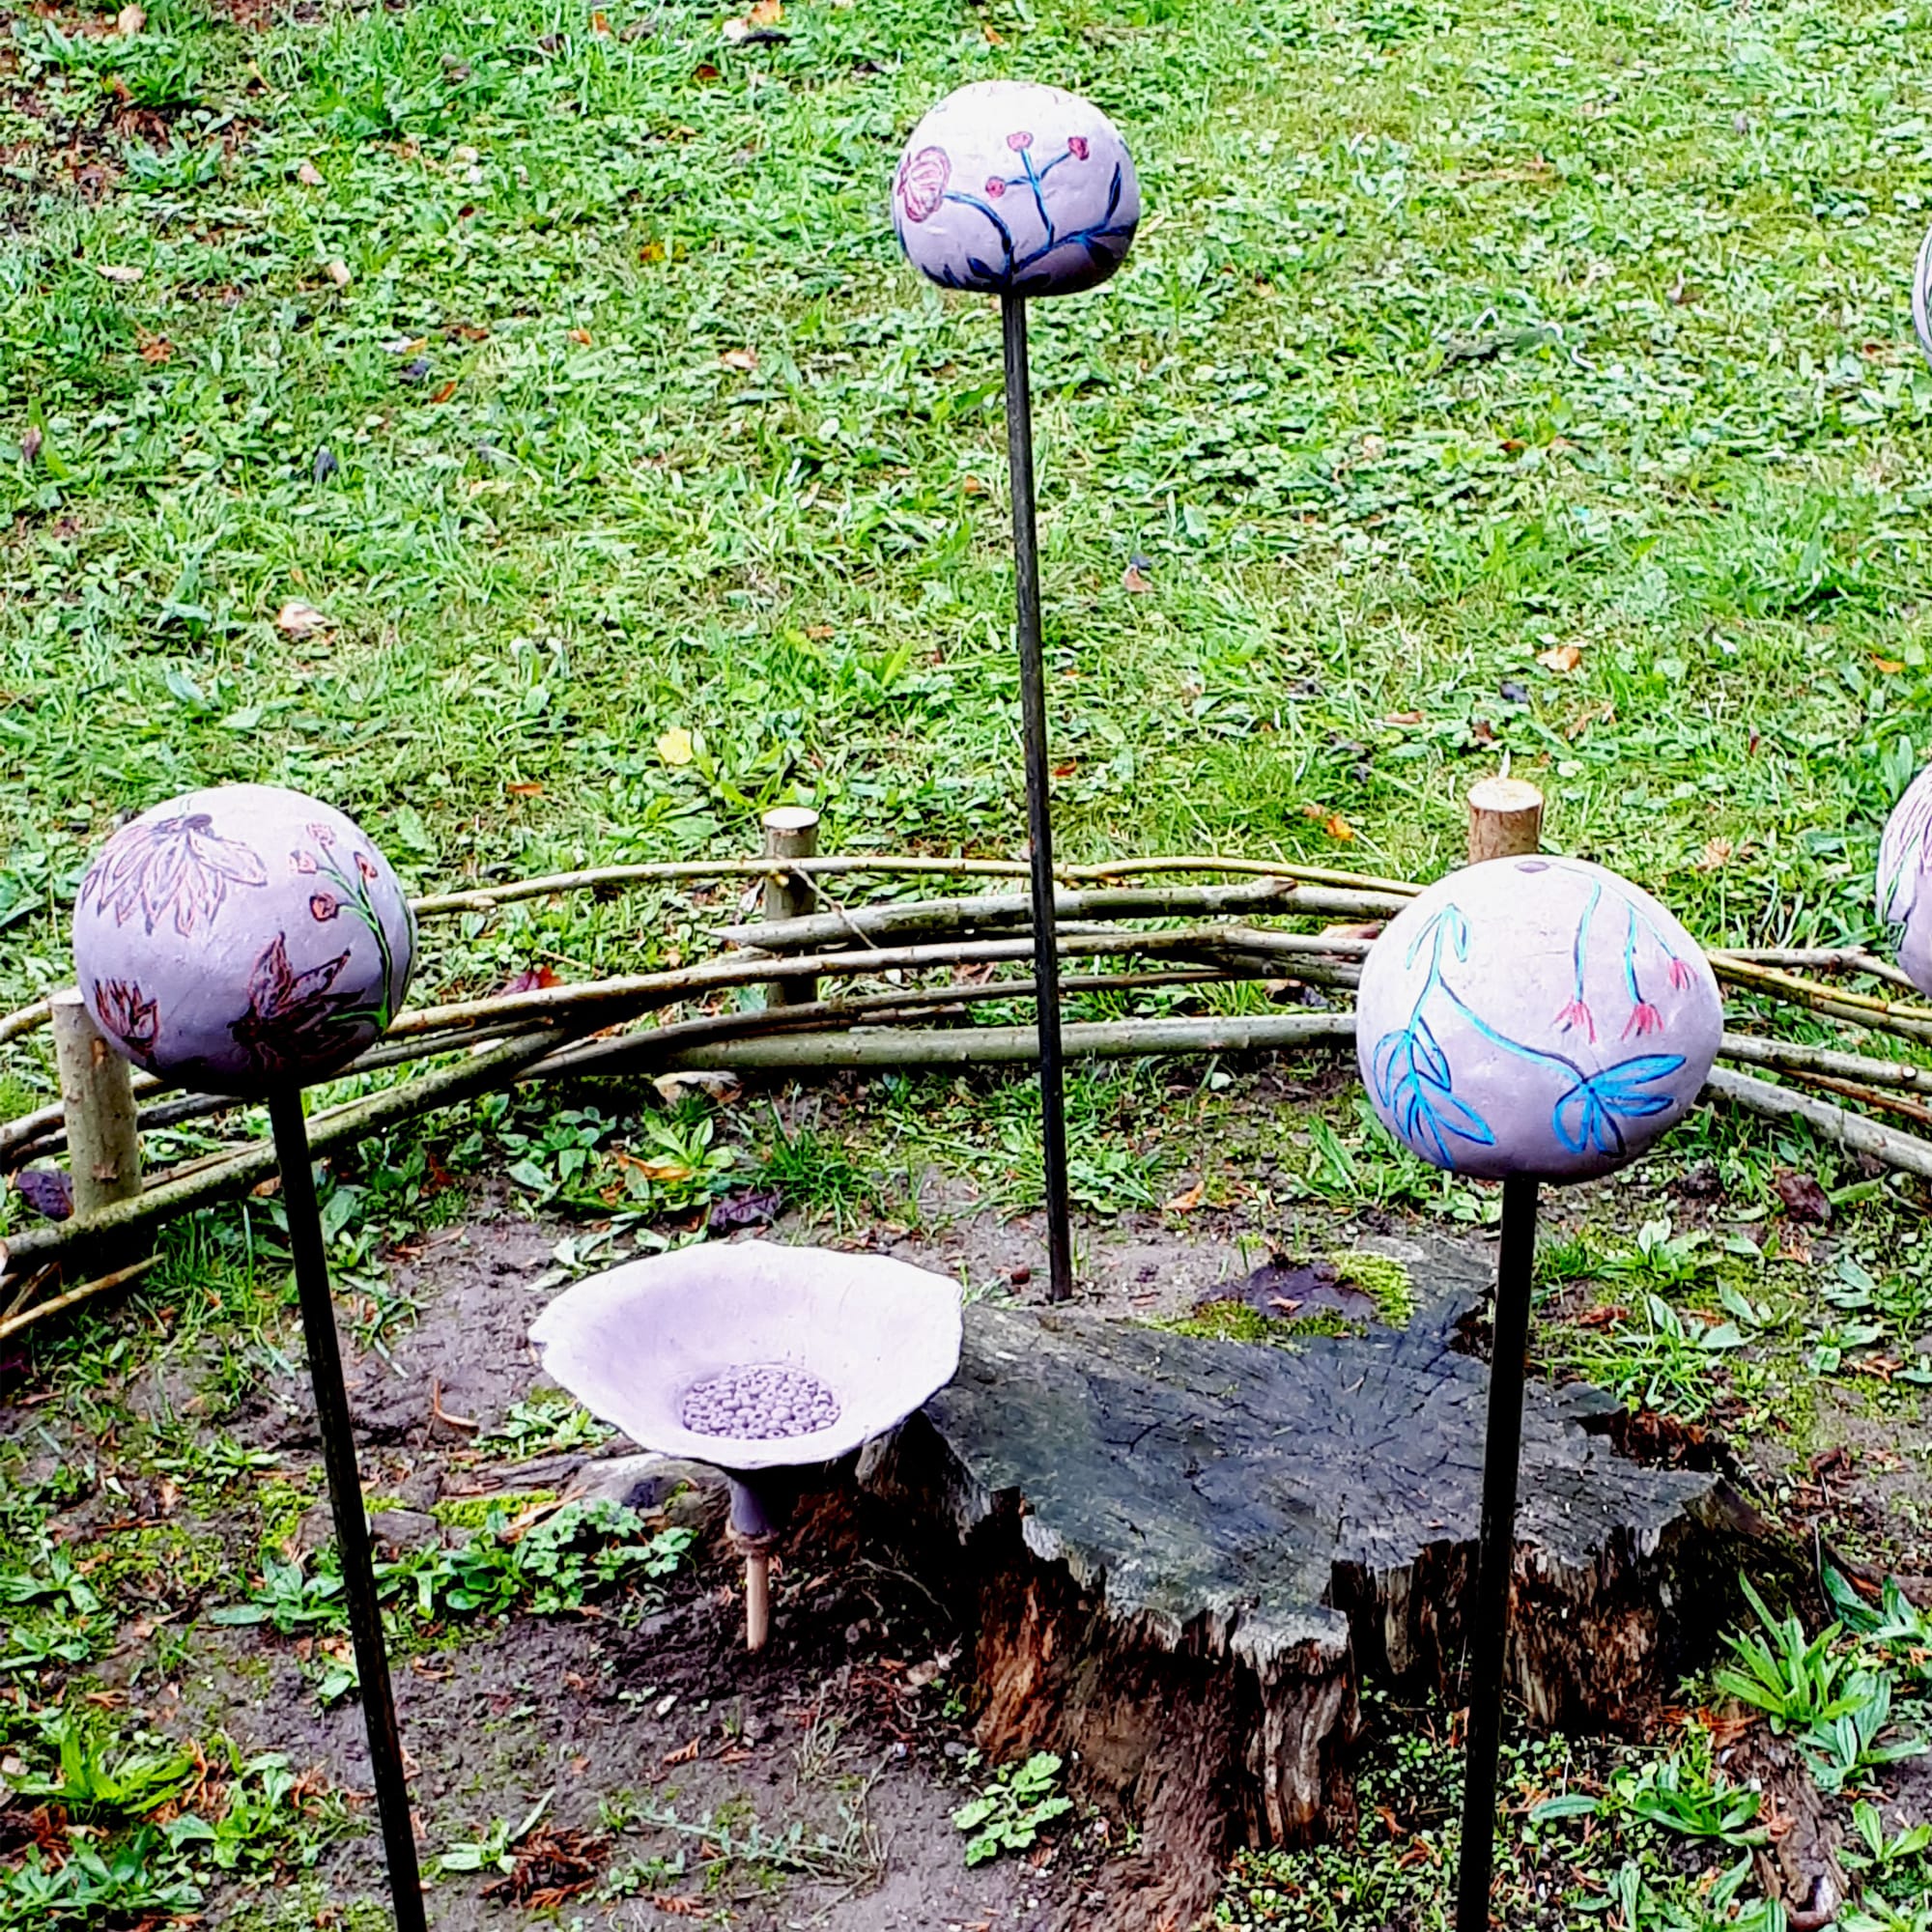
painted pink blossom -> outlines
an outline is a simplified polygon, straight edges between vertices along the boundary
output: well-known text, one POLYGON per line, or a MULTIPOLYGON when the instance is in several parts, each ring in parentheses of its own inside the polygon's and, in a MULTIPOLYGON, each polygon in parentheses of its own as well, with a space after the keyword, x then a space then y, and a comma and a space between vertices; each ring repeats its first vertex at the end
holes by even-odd
POLYGON ((298 851, 291 854, 290 862, 292 870, 300 875, 314 875, 318 870, 318 863, 314 855, 305 851, 298 851))
POLYGON ((137 981, 113 980, 94 982, 94 1007, 103 1028, 138 1056, 152 1055, 158 1033, 157 1003, 144 995, 137 981))
POLYGON ((1597 1038, 1593 1016, 1589 1008, 1583 999, 1577 997, 1569 1002, 1557 1014, 1555 1023, 1566 1033, 1580 1025, 1585 1031, 1588 1038, 1593 1044, 1597 1038))
POLYGON ((943 201, 951 171, 950 158, 944 150, 936 146, 929 146, 906 157, 899 171, 896 185, 898 195, 908 219, 915 223, 923 223, 935 213, 943 201))
POLYGON ((1034 136, 1029 132, 1012 132, 1007 138, 1007 144, 1010 150, 1016 153, 1024 152, 1032 147, 1034 136))
POLYGON ((365 881, 375 881, 379 876, 377 867, 373 860, 365 853, 357 852, 355 856, 355 861, 357 871, 365 881))
POLYGON ((1074 158, 1084 161, 1089 156, 1090 146, 1086 136, 1069 136, 1067 142, 1067 150, 1074 158))
POLYGON ((335 841, 335 835, 332 829, 325 824, 311 822, 306 829, 311 837, 326 849, 332 848, 335 841))
POLYGON ((984 185, 984 192, 990 197, 996 199, 1003 197, 1007 189, 1007 182, 998 178, 989 178, 984 185))
POLYGON ((341 909, 341 901, 332 895, 325 892, 318 892, 310 896, 309 907, 312 918, 321 923, 331 921, 337 917, 341 909))
POLYGON ((1628 1039, 1634 1032, 1639 1037, 1663 1030, 1663 1018, 1656 1006, 1644 1001, 1639 1001, 1634 1005, 1623 1037, 1628 1039))
POLYGON ((1683 990, 1690 988, 1694 982, 1694 972, 1688 961, 1673 954, 1669 959, 1669 979, 1674 989, 1683 990))
POLYGON ((279 933, 256 960, 249 981, 249 1011, 230 1025, 229 1032, 259 1068, 279 1073, 341 1062, 372 1031, 355 993, 334 993, 333 983, 352 958, 349 951, 300 973, 292 970, 284 936, 279 933))

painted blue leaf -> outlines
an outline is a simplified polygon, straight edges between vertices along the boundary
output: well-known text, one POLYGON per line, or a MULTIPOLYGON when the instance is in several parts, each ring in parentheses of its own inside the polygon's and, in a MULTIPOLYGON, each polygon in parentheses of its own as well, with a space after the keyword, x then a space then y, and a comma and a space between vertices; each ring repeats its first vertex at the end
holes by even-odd
POLYGON ((977 256, 968 257, 967 267, 971 273, 982 283, 998 284, 1004 279, 1007 271, 995 269, 977 256))
POLYGON ((1648 1118, 1669 1110, 1674 1095, 1645 1091, 1652 1083, 1674 1076, 1685 1065, 1682 1055, 1647 1054, 1634 1056, 1577 1082, 1558 1098, 1551 1122, 1557 1137, 1572 1152, 1579 1154, 1591 1150, 1610 1156, 1623 1152, 1626 1145, 1616 1121, 1648 1118))
POLYGON ((1419 1012, 1407 1027, 1396 1030, 1378 1040, 1370 1061, 1378 1097, 1403 1140, 1445 1167, 1454 1165, 1451 1137, 1477 1145, 1494 1146, 1494 1134, 1480 1114, 1453 1093, 1450 1065, 1419 1012))

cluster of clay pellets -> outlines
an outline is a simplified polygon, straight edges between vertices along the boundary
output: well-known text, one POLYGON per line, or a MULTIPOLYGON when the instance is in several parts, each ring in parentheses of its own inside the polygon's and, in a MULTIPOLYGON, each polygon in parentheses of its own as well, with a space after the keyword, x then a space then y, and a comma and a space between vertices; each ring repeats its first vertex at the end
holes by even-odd
POLYGON ((803 1435, 831 1426, 840 1414, 838 1400, 824 1383, 801 1370, 778 1365, 740 1365, 719 1372, 693 1385, 684 1398, 680 1413, 683 1427, 696 1434, 761 1439, 803 1435))

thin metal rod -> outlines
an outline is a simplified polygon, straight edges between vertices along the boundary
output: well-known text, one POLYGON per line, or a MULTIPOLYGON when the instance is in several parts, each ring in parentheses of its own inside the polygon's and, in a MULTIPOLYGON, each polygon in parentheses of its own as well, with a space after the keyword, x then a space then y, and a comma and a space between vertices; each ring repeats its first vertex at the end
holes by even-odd
POLYGON ((1055 900, 1035 497, 1030 377, 1025 298, 1009 292, 1002 297, 1006 393, 1015 562, 1016 610, 1029 825, 1050 1299, 1066 1301, 1073 1292, 1055 900))
POLYGON ((405 1768, 394 1707, 349 1406, 346 1393, 300 1091, 293 1086, 270 1094, 268 1104, 281 1173, 283 1197, 356 1664, 398 1932, 425 1932, 426 1920, 405 1768))
POLYGON ((1477 1586, 1471 1624, 1465 1784, 1458 1893, 1457 1932, 1489 1932, 1495 1825, 1495 1806, 1515 1537, 1523 1397, 1538 1208, 1538 1180, 1532 1176, 1513 1176, 1504 1180, 1492 1345, 1477 1586))

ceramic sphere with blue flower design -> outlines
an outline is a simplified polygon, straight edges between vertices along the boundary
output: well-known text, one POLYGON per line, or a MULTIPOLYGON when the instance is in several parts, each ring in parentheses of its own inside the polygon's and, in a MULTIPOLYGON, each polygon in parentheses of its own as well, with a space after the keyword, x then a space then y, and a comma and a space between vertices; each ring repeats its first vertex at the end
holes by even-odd
POLYGON ((946 98, 920 122, 905 147, 893 185, 895 230, 907 259, 928 278, 950 289, 1033 297, 1080 293, 1107 280, 1125 257, 1140 217, 1140 192, 1132 161, 1122 136, 1100 108, 1062 89, 1032 82, 998 80, 968 84, 946 98))
POLYGON ((303 794, 270 785, 242 784, 194 791, 149 810, 114 833, 89 868, 77 895, 72 943, 79 989, 99 1031, 126 1057, 153 1072, 216 1093, 248 1096, 335 1073, 386 1029, 406 995, 413 956, 414 921, 394 871, 357 826, 341 812, 303 794))
POLYGON ((1703 1088, 1719 1043, 1723 1011, 1715 978, 1700 949, 1671 914, 1647 893, 1604 867, 1566 858, 1513 856, 1471 867, 1435 883, 1387 925, 1364 964, 1357 1004, 1357 1055, 1372 1103, 1385 1125, 1412 1151, 1438 1167, 1488 1179, 1520 1174, 1560 1182, 1593 1179, 1632 1160, 1689 1112, 1703 1088))

